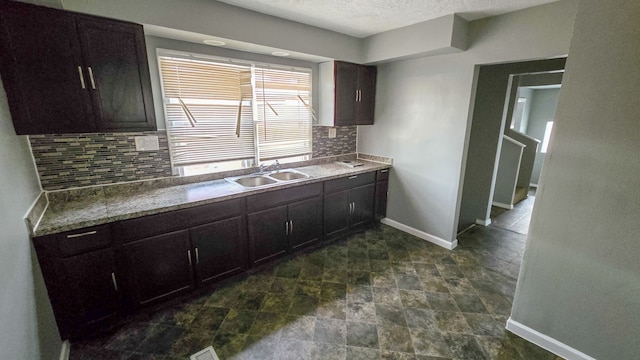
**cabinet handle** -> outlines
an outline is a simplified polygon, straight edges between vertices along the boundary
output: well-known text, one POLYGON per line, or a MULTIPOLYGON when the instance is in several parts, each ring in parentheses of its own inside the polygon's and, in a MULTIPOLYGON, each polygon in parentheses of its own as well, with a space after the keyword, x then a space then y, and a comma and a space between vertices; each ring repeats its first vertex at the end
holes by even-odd
POLYGON ((191 252, 192 251, 188 250, 188 257, 189 265, 192 266, 192 263, 191 252))
POLYGON ((115 274, 113 271, 111 274, 112 283, 115 291, 119 291, 118 288, 118 287, 115 274))
POLYGON ((361 102, 362 97, 361 94, 362 96, 362 91, 360 90, 358 90, 358 96, 359 94, 358 98, 358 102, 361 102))
POLYGON ((384 169, 384 170, 379 171, 382 173, 386 173, 390 170, 387 169, 384 169))
POLYGON ((86 86, 81 66, 78 66, 78 74, 79 72, 80 81, 82 89, 86 89, 86 86))
POLYGON ((86 236, 93 235, 97 233, 97 231, 90 231, 88 232, 81 233, 75 234, 70 234, 66 236, 68 239, 80 237, 86 236))
POLYGON ((348 179, 355 179, 359 176, 355 175, 353 176, 348 177, 348 179))
POLYGON ((358 102, 358 90, 355 90, 355 102, 358 102))
POLYGON ((290 220, 289 230, 289 234, 292 234, 293 232, 293 222, 294 221, 290 220))
POLYGON ((353 207, 352 214, 356 213, 355 212, 356 204, 357 203, 353 202, 353 207))
POLYGON ((94 79, 93 72, 91 67, 88 67, 89 77, 90 75, 90 80, 92 88, 93 89, 95 90, 96 88, 94 79))
POLYGON ((285 223, 285 234, 288 235, 289 235, 289 223, 287 220, 285 223))
POLYGON ((199 264, 199 251, 197 247, 195 249, 196 264, 199 264))

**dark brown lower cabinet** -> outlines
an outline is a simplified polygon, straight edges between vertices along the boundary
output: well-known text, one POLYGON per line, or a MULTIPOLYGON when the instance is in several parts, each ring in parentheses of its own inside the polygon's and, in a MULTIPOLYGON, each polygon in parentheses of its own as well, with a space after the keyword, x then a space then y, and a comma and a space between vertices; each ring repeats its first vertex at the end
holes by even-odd
POLYGON ((338 192, 324 195, 324 231, 325 237, 333 237, 345 232, 346 232, 349 226, 349 219, 351 206, 349 200, 349 194, 350 190, 346 190, 338 192))
POLYGON ((322 234, 322 200, 320 196, 294 202, 287 205, 283 205, 252 213, 247 215, 251 263, 255 265, 259 265, 298 249, 319 242, 322 234))
POLYGON ((287 242, 287 206, 285 205, 253 213, 247 215, 248 232, 248 236, 250 247, 250 257, 252 265, 259 265, 281 256, 286 253, 288 245, 287 242))
POLYGON ((243 218, 240 216, 227 219, 196 227, 190 229, 190 235, 195 257, 195 261, 196 277, 199 284, 206 284, 215 282, 223 278, 234 275, 246 270, 248 261, 243 218))
POLYGON ((384 179, 386 180, 381 180, 376 182, 375 196, 375 219, 378 220, 386 217, 386 213, 388 193, 388 180, 384 179))
POLYGON ((355 229, 369 225, 373 221, 374 209, 374 195, 375 187, 374 183, 368 184, 324 195, 324 233, 326 238, 334 238, 355 229))
POLYGON ((191 252, 188 230, 184 230, 138 240, 124 245, 123 252, 126 259, 130 287, 134 302, 138 306, 162 300, 162 299, 192 290, 195 286, 193 266, 194 256, 191 252))
POLYGON ((81 329, 99 323, 117 315, 120 301, 120 290, 119 283, 121 275, 116 269, 114 251, 110 249, 104 249, 67 258, 61 259, 61 266, 68 287, 70 304, 75 318, 71 325, 81 329))
POLYGON ((310 199, 299 201, 288 205, 289 229, 288 227, 289 248, 293 250, 314 244, 320 241, 322 233, 322 197, 316 197, 310 199))
POLYGON ((367 185, 355 188, 350 191, 350 200, 352 204, 352 211, 350 219, 350 227, 357 227, 370 224, 373 220, 374 206, 374 200, 375 184, 369 184, 367 185))
POLYGON ((61 335, 65 338, 82 337, 85 332, 118 318, 118 313, 160 302, 166 299, 190 292, 198 287, 213 284, 224 278, 243 273, 249 268, 267 263, 279 257, 317 243, 323 238, 334 238, 368 226, 374 220, 374 211, 378 217, 386 206, 387 174, 367 173, 267 192, 221 202, 34 238, 34 244, 61 335))

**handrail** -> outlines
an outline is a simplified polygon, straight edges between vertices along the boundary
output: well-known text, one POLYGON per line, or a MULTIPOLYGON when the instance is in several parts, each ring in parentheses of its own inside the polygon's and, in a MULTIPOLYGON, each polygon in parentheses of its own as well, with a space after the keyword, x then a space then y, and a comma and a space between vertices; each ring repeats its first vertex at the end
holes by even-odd
POLYGON ((523 148, 527 147, 526 146, 526 145, 506 135, 503 135, 503 140, 506 140, 514 144, 523 148))

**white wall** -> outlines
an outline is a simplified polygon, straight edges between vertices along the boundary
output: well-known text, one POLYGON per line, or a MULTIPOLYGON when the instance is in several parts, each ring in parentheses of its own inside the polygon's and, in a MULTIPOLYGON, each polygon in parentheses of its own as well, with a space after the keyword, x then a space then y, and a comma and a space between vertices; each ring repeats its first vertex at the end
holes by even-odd
POLYGON ((576 2, 563 1, 470 23, 470 48, 466 52, 390 63, 378 67, 375 126, 359 126, 358 148, 360 152, 390 156, 394 158, 394 172, 392 172, 387 216, 391 219, 450 242, 455 240, 466 146, 470 127, 469 118, 475 65, 559 56, 568 53, 576 2))
POLYGON ((0 82, 0 155, 0 224, 0 285, 0 359, 58 359, 61 347, 61 342, 41 274, 23 218, 32 203, 41 192, 26 136, 15 135, 4 90, 0 82))
POLYGON ((511 319, 596 359, 637 359, 640 349, 640 249, 638 238, 640 231, 640 122, 638 118, 638 100, 640 96, 640 2, 624 0, 599 1, 583 0, 579 9, 557 110, 555 128, 548 157, 541 174, 541 186, 538 190, 525 252, 517 287, 511 319))

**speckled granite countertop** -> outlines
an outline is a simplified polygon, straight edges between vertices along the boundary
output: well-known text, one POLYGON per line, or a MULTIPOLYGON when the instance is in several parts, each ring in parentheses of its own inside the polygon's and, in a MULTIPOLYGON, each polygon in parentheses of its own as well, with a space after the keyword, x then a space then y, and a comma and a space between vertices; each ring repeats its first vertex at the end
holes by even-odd
POLYGON ((389 164, 358 159, 363 165, 355 168, 351 168, 341 164, 329 163, 297 167, 295 169, 309 175, 310 178, 275 184, 271 186, 247 189, 223 179, 168 186, 158 181, 141 182, 136 184, 102 186, 53 194, 49 194, 49 203, 39 222, 32 230, 33 236, 42 236, 127 219, 201 205, 280 189, 389 168, 389 164))

